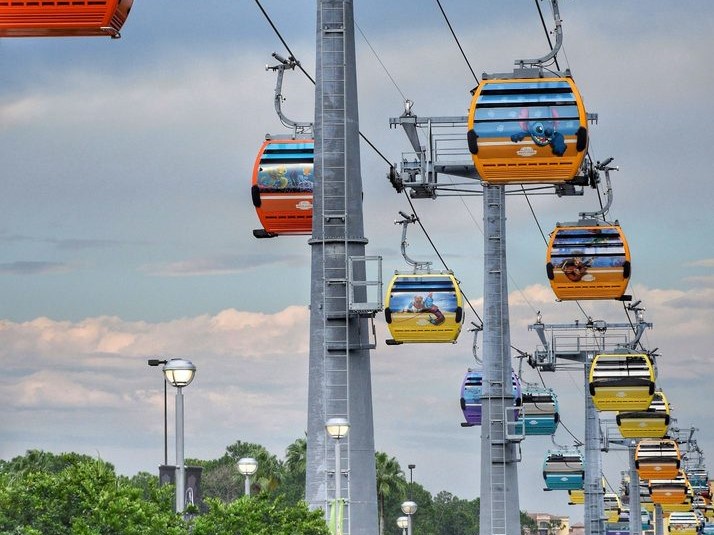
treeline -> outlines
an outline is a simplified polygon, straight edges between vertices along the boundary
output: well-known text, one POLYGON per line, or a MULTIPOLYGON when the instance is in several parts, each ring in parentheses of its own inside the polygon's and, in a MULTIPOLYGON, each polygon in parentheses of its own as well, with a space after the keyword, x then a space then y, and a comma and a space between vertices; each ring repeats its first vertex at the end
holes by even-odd
MULTIPOLYGON (((306 441, 302 437, 287 447, 284 460, 278 458, 261 445, 238 441, 227 447, 223 456, 213 460, 187 459, 186 465, 201 466, 202 509, 191 507, 186 519, 174 514, 173 486, 159 487, 159 476, 143 472, 130 477, 117 475, 112 465, 102 460, 74 453, 56 454, 34 450, 8 461, 0 460, 0 535, 27 535, 203 535, 295 535, 328 535, 329 531, 321 511, 309 511, 304 501, 306 458, 306 441), (251 497, 244 496, 244 479, 237 469, 237 460, 243 457, 254 457, 259 463, 258 471, 251 479, 251 497)), ((444 490, 433 496, 417 482, 409 484, 402 469, 394 457, 378 451, 376 455, 378 504, 381 535, 402 535, 395 521, 402 514, 400 504, 410 498, 419 505, 413 520, 414 532, 423 535, 475 535, 479 533, 479 499, 465 501, 444 490)), ((536 532, 534 522, 521 513, 522 528, 536 532)))

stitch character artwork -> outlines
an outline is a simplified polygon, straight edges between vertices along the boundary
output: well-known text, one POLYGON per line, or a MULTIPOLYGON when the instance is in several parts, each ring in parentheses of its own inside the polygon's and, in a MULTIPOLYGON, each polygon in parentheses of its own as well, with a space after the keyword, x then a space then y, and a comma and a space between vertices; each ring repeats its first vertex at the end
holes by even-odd
POLYGON ((559 156, 563 156, 567 148, 563 134, 557 131, 558 124, 557 111, 552 108, 552 118, 542 117, 529 117, 529 112, 527 108, 523 108, 520 112, 519 117, 519 124, 522 131, 511 135, 511 139, 515 144, 521 141, 529 135, 535 144, 542 147, 550 145, 554 155, 559 156))
POLYGON ((412 301, 401 311, 414 313, 427 312, 430 314, 429 322, 434 325, 440 325, 445 321, 445 317, 438 307, 433 303, 433 295, 430 291, 425 298, 421 295, 415 295, 412 301))

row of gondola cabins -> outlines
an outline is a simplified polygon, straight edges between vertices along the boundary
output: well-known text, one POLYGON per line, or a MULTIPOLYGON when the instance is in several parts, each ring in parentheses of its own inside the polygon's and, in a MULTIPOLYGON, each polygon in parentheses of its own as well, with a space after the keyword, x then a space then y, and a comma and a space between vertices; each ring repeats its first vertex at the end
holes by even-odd
MULTIPOLYGON (((582 100, 571 77, 484 80, 475 91, 470 110, 467 141, 479 176, 488 184, 558 183, 573 180, 581 167, 587 147, 587 118, 582 100)), ((675 441, 664 438, 669 421, 669 406, 663 393, 654 390, 654 367, 648 355, 596 355, 590 371, 590 393, 598 410, 617 410, 617 424, 623 436, 642 438, 637 445, 636 464, 640 477, 649 483, 649 503, 657 503, 675 513, 697 499, 706 505, 709 497, 706 472, 697 474, 697 494, 680 467, 681 456, 675 441)), ((575 224, 559 224, 550 236, 545 269, 556 297, 561 300, 618 299, 624 294, 630 275, 630 253, 620 225, 585 219, 575 224)), ((251 194, 262 228, 254 232, 257 237, 310 234, 312 230, 312 193, 314 182, 314 139, 267 136, 254 163, 251 194)), ((455 342, 464 320, 462 295, 452 272, 396 273, 387 290, 385 313, 393 343, 455 342)), ((0 37, 118 36, 134 0, 50 1, 0 1, 0 37)), ((523 413, 522 431, 527 435, 553 434, 558 424, 557 398, 552 390, 530 387, 521 391, 520 379, 513 374, 513 399, 523 413)), ((552 451, 543 463, 546 488, 570 490, 572 503, 582 502, 582 457, 574 451, 552 451)), ((481 371, 469 369, 461 386, 461 404, 466 426, 480 425, 481 371)), ((621 509, 618 497, 605 493, 608 518, 621 509)), ((683 534, 690 527, 685 518, 671 521, 669 526, 683 534)))
MULTIPOLYGON (((467 142, 480 178, 487 184, 564 183, 575 179, 582 166, 588 144, 587 117, 581 97, 571 77, 512 79, 485 79, 474 92, 469 115, 467 142)), ((671 511, 685 501, 685 479, 680 471, 662 478, 662 470, 671 465, 676 442, 664 439, 671 415, 663 392, 655 390, 655 365, 648 354, 617 353, 596 355, 589 372, 590 393, 598 411, 617 411, 616 420, 623 437, 641 439, 636 459, 643 480, 648 480, 651 501, 671 511)), ((619 223, 609 223, 602 218, 557 225, 550 238, 546 256, 546 273, 555 296, 561 300, 622 299, 631 275, 630 250, 619 223)), ((273 139, 267 135, 253 169, 252 199, 263 228, 253 232, 258 238, 312 232, 313 138, 273 139)), ((463 302, 457 279, 448 271, 435 272, 415 270, 407 273, 396 272, 388 286, 385 301, 385 317, 391 337, 388 344, 456 342, 464 320, 463 302)), ((553 434, 559 421, 557 399, 552 390, 530 386, 522 389, 519 379, 514 373, 512 396, 523 416, 520 431, 526 435, 553 434)), ((543 471, 547 489, 568 489, 578 502, 584 479, 583 460, 578 451, 552 451, 547 454, 543 471)), ((466 426, 481 425, 482 371, 469 369, 462 383, 460 400, 466 426)), ((608 517, 612 522, 621 509, 611 493, 606 493, 608 517)))

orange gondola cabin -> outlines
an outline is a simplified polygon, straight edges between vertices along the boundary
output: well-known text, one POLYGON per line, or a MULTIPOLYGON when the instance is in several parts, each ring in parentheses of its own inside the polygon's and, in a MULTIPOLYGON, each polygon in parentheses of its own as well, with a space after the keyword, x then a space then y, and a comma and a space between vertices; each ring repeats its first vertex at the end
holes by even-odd
POLYGON ((474 91, 468 119, 467 143, 479 176, 484 182, 492 184, 544 183, 562 183, 575 178, 582 164, 588 147, 587 116, 580 94, 571 76, 557 77, 527 78, 484 78, 474 91))
POLYGON ((551 235, 546 260, 546 271, 553 291, 559 300, 617 299, 625 299, 624 294, 627 288, 631 272, 631 262, 629 246, 619 225, 599 222, 592 220, 575 224, 558 225, 551 235))
POLYGON ((120 30, 125 22, 133 4, 133 0, 0 0, 0 37, 32 37, 99 36, 120 37, 120 30))
POLYGON ((308 235, 312 233, 314 170, 314 141, 310 139, 266 139, 261 148, 254 164, 251 193, 252 198, 258 217, 263 228, 252 231, 255 237, 264 238, 282 235, 308 235))

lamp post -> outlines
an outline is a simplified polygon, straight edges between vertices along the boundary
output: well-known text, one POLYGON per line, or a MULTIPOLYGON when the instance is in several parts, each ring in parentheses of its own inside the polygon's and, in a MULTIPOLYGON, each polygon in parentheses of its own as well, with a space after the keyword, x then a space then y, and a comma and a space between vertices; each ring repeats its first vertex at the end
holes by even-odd
MULTIPOLYGON (((168 439, 167 422, 168 418, 167 405, 167 382, 164 378, 164 445, 164 466, 168 465, 168 439)), ((153 359, 148 359, 148 365, 154 367, 161 365, 165 365, 168 361, 167 360, 153 359)))
POLYGON ((402 511, 407 517, 407 535, 412 535, 412 515, 417 511, 417 504, 413 501, 409 500, 402 503, 401 506, 402 511))
POLYGON ((256 459, 250 457, 247 457, 239 459, 238 464, 238 469, 241 474, 245 477, 245 495, 250 496, 250 477, 255 474, 258 468, 258 464, 256 459))
POLYGON ((176 512, 183 513, 185 506, 185 478, 184 455, 184 430, 183 397, 182 388, 188 386, 192 381, 196 372, 196 366, 188 360, 177 358, 168 361, 163 367, 163 371, 167 381, 177 388, 176 397, 176 471, 175 475, 176 489, 176 512))
POLYGON ((417 465, 413 464, 409 464, 408 467, 410 474, 409 495, 409 500, 412 500, 413 478, 413 471, 417 465))
POLYGON ((407 535, 407 529, 409 524, 409 520, 407 516, 401 516, 397 518, 397 525, 402 531, 402 535, 407 535))
MULTIPOLYGON (((341 463, 340 440, 346 436, 349 430, 350 425, 346 418, 335 417, 329 419, 324 426, 329 436, 335 440, 335 522, 338 524, 340 515, 338 513, 339 501, 341 498, 341 463)), ((336 526, 335 533, 338 535, 342 535, 342 526, 336 526)))

